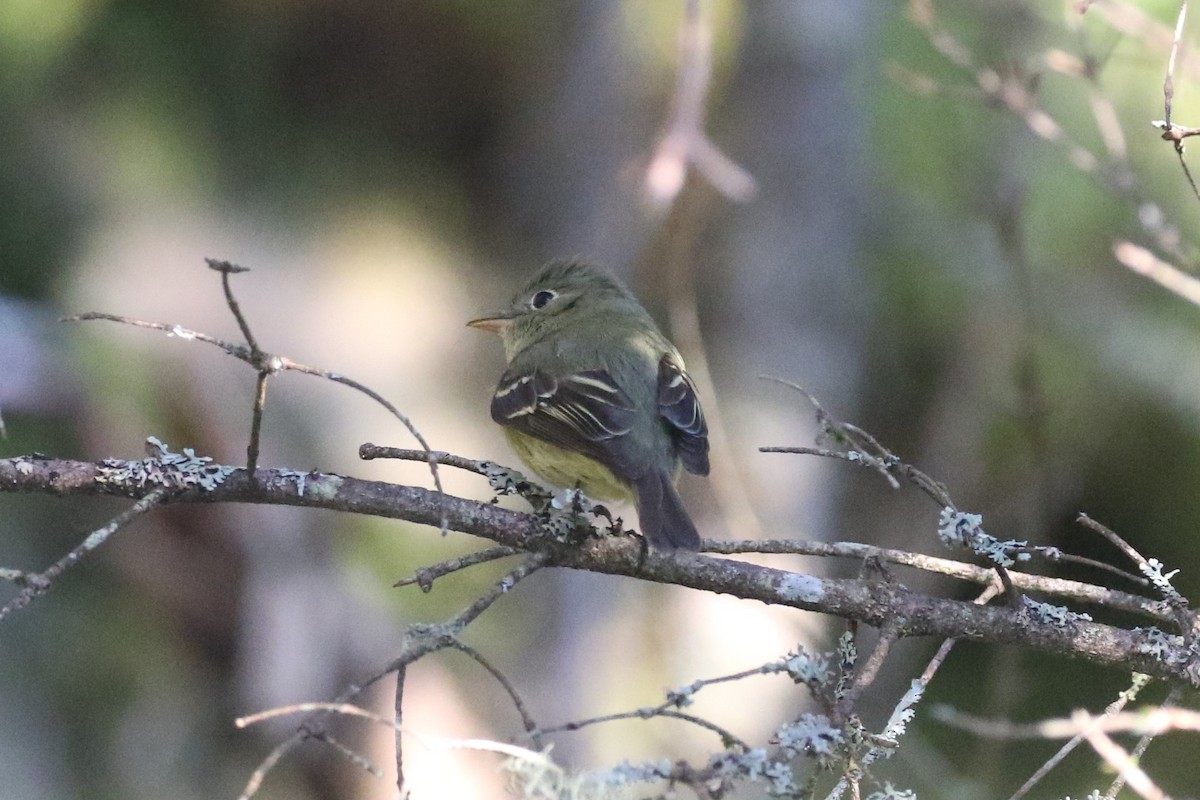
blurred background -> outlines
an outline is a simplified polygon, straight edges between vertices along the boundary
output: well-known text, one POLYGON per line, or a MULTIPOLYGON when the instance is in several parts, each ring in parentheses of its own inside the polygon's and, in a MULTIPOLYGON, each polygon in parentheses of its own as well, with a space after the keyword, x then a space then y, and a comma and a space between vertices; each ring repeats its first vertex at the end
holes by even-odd
MULTIPOLYGON (((230 464, 244 463, 255 375, 214 348, 106 323, 58 323, 59 316, 95 310, 178 324, 238 340, 207 255, 252 267, 234 286, 262 348, 366 382, 408 414, 436 450, 513 462, 486 409, 504 361, 499 342, 463 324, 501 305, 529 272, 551 257, 585 254, 627 279, 683 349, 714 427, 714 476, 681 485, 703 535, 717 538, 793 537, 859 541, 938 554, 935 508, 925 496, 839 462, 757 453, 758 446, 812 444, 814 413, 799 394, 760 376, 791 380, 947 485, 958 507, 983 514, 988 531, 1120 562, 1118 555, 1071 522, 1083 510, 1181 573, 1175 585, 1196 597, 1200 516, 1200 323, 1194 307, 1126 269, 1113 256, 1114 241, 1128 238, 1187 268, 1200 203, 1150 120, 1163 117, 1162 85, 1178 3, 1072 2, 740 2, 655 0, 487 1, 483 0, 1 0, 0 14, 0 409, 7 431, 0 455, 140 458, 148 434, 230 464), (701 129, 720 152, 686 173, 679 158, 701 129)), ((390 585, 419 567, 482 546, 469 537, 388 521, 279 508, 197 507, 160 510, 131 524, 0 629, 0 780, 5 798, 236 798, 260 760, 294 728, 288 722, 235 731, 236 715, 332 696, 389 661, 407 625, 453 615, 510 565, 488 565, 438 581, 431 595, 390 585)), ((495 605, 464 637, 509 675, 542 725, 658 704, 665 689, 774 660, 793 648, 829 649, 842 622, 613 577, 542 572, 495 605)), ((439 749, 436 737, 515 738, 521 722, 492 679, 458 653, 442 653, 409 669, 405 707, 407 775, 416 798, 504 797, 497 755, 439 749)), ((261 464, 429 485, 424 467, 356 460, 360 442, 415 446, 400 424, 358 393, 291 373, 270 383, 261 464)), ((1006 648, 959 645, 927 698, 978 714, 1022 721, 1105 706, 1126 683, 1125 675, 1006 648)), ((877 775, 926 798, 1006 798, 1057 746, 982 742, 923 718, 877 775)), ((40 570, 127 504, 113 500, 0 495, 0 565, 40 570)), ((721 745, 711 733, 669 720, 613 723, 555 737, 554 758, 578 770, 666 756, 702 760, 721 745)), ((392 778, 375 779, 329 748, 310 743, 271 771, 258 798, 392 798, 392 778)), ((811 702, 785 679, 761 677, 702 692, 693 710, 758 743, 811 702)), ((865 700, 865 723, 876 731, 938 642, 901 642, 865 700)), ((1167 791, 1193 790, 1183 734, 1156 742, 1142 763, 1167 791)), ((1110 779, 1083 748, 1048 778, 1042 796, 1083 795, 1110 779)), ((1195 26, 1187 27, 1175 76, 1175 120, 1196 125, 1195 26)), ((391 771, 391 732, 348 723, 338 736, 391 771)), ((761 561, 807 572, 855 575, 858 565, 782 557, 761 561)), ((909 585, 967 598, 976 590, 898 570, 909 585)), ((482 480, 442 470, 448 491, 487 500, 482 480)), ((391 683, 361 701, 388 713, 391 683)), ((1111 583, 1100 574, 1057 567, 1056 573, 1111 583)))

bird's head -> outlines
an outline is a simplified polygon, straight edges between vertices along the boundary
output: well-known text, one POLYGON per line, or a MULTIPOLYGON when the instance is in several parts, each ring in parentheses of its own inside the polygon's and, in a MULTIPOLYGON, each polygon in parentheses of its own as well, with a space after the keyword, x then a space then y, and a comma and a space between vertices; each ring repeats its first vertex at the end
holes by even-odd
POLYGON ((537 272, 513 298, 504 310, 468 322, 468 326, 500 334, 509 357, 548 333, 575 324, 587 324, 591 321, 598 321, 605 312, 617 312, 632 303, 638 308, 637 302, 625 287, 605 271, 583 260, 568 259, 552 261, 537 272))

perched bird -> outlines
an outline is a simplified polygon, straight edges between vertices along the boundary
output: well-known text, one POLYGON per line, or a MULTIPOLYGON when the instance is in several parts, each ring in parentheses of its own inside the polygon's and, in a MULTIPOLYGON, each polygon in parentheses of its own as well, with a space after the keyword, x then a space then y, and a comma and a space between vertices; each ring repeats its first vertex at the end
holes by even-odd
POLYGON ((634 500, 644 537, 657 551, 698 550, 701 540, 675 489, 680 465, 693 474, 706 475, 709 470, 707 429, 694 384, 685 371, 682 358, 631 292, 605 271, 580 260, 558 260, 543 267, 512 300, 507 310, 469 322, 469 326, 499 333, 509 362, 491 401, 491 418, 502 426, 510 444, 526 465, 548 482, 564 488, 578 487, 595 500, 634 500))

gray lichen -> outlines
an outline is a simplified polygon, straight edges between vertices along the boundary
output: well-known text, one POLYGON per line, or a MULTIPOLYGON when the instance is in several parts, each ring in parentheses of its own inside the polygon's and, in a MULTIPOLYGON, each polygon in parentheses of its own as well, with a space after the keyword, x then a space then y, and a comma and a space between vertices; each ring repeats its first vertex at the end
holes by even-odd
POLYGON ((214 463, 211 457, 196 455, 193 449, 185 447, 181 453, 172 453, 167 445, 152 435, 145 440, 148 458, 140 460, 105 459, 101 464, 96 481, 103 484, 142 488, 149 486, 182 489, 197 488, 204 491, 210 491, 220 486, 236 468, 214 463))

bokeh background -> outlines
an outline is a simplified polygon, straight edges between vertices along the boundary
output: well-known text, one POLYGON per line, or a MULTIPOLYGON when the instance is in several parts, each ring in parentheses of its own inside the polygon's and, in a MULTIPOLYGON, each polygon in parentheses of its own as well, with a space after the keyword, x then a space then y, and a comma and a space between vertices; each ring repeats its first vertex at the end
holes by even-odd
MULTIPOLYGON (((958 506, 983 514, 990 532, 1120 561, 1071 520, 1083 510, 1175 569, 1183 592, 1200 595, 1196 533, 1200 525, 1200 318, 1195 307, 1130 272, 1112 256, 1118 238, 1153 247, 1176 227, 1186 255, 1200 209, 1171 149, 1154 129, 1178 3, 971 1, 933 5, 933 23, 961 49, 930 41, 926 4, 704 0, 699 7, 711 45, 704 131, 755 182, 753 196, 732 197, 693 172, 675 194, 659 147, 673 117, 685 6, 673 0, 208 0, 2 0, 0 19, 0 405, 7 431, 0 454, 140 458, 148 434, 233 464, 244 461, 254 374, 210 347, 104 323, 58 323, 59 316, 97 309, 238 338, 206 255, 250 266, 234 286, 262 347, 366 382, 408 414, 434 447, 477 458, 512 459, 486 408, 503 360, 499 343, 463 323, 499 306, 529 271, 548 258, 583 253, 623 275, 672 333, 702 383, 718 464, 710 481, 687 478, 682 489, 703 533, 714 538, 792 537, 859 541, 936 553, 936 508, 923 496, 836 461, 757 453, 757 446, 811 444, 814 414, 799 394, 760 376, 794 381, 947 485, 958 506), (984 69, 1026 92, 1025 118, 979 92, 984 69)), ((161 510, 131 525, 0 628, 0 793, 6 798, 234 798, 289 724, 234 730, 236 715, 330 696, 387 662, 408 623, 445 619, 502 572, 495 564, 440 581, 431 594, 389 586, 418 567, 481 545, 467 537, 389 521, 276 508, 209 507, 161 510)), ((811 615, 606 577, 542 572, 495 605, 466 637, 512 678, 542 725, 659 703, 664 689, 771 661, 797 646, 829 648, 843 624, 811 615)), ((417 798, 503 797, 497 755, 440 748, 437 737, 515 737, 520 721, 489 676, 455 653, 441 654, 409 670, 407 773, 417 798)), ((396 421, 360 395, 312 378, 286 374, 270 384, 262 463, 428 485, 423 467, 356 460, 360 442, 413 445, 396 421)), ((1127 676, 1006 648, 961 645, 931 688, 930 699, 983 715, 1029 720, 1110 703, 1127 676)), ((1006 798, 1056 746, 976 740, 924 718, 878 775, 928 798, 1006 798)), ((125 505, 115 501, 0 495, 0 564, 40 570, 125 505)), ((711 734, 673 721, 615 723, 557 737, 554 756, 575 770, 664 756, 700 759, 720 745, 711 734)), ((259 798, 392 798, 395 788, 314 743, 274 768, 259 798)), ((703 692, 695 710, 758 742, 810 702, 784 679, 758 678, 703 692)), ((867 725, 877 729, 937 643, 901 643, 866 699, 867 725)), ((1156 743, 1142 764, 1169 790, 1195 789, 1184 734, 1156 743)), ((1083 748, 1048 779, 1043 796, 1082 795, 1109 780, 1083 748)), ((1176 74, 1175 119, 1196 123, 1195 26, 1187 26, 1176 74)), ((339 736, 389 770, 391 733, 349 724, 339 736)), ((853 575, 858 565, 783 558, 769 562, 805 571, 853 575)), ((482 481, 443 470, 449 491, 486 500, 482 481)), ((973 590, 899 571, 901 581, 966 598, 973 590)), ((390 708, 388 685, 363 701, 390 708)), ((1104 576, 1056 566, 1053 571, 1096 581, 1104 576)))

